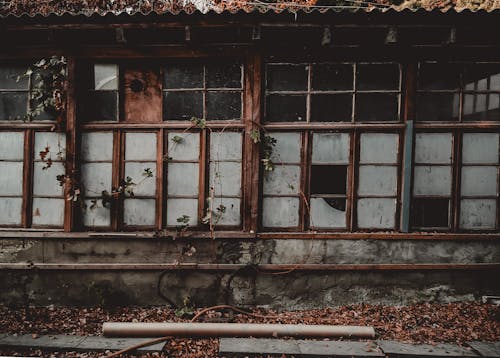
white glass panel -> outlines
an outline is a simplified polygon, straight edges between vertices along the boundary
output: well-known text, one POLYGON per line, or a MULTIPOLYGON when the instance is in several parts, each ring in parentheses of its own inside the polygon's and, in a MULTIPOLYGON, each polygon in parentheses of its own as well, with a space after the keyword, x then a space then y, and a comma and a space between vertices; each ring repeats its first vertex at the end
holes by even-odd
POLYGON ((416 133, 415 152, 415 162, 418 163, 445 164, 451 163, 452 143, 452 133, 416 133))
POLYGON ((105 191, 111 192, 112 180, 112 163, 88 163, 86 164, 82 164, 81 168, 82 176, 82 182, 84 189, 84 194, 90 197, 101 196, 102 191, 107 190, 105 191))
POLYGON ((34 152, 35 160, 40 160, 40 152, 45 151, 48 146, 49 150, 46 158, 50 158, 53 160, 64 160, 66 152, 66 140, 65 133, 45 132, 37 132, 35 135, 35 143, 34 152))
MULTIPOLYGON (((333 207, 327 203, 328 199, 316 198, 311 198, 310 205, 311 215, 310 222, 312 227, 321 228, 346 228, 346 214, 345 210, 340 210, 333 207)), ((338 200, 344 200, 343 198, 338 200)))
POLYGON ((499 159, 499 134, 495 133, 465 133, 463 136, 463 153, 462 162, 465 164, 481 163, 492 164, 498 163, 499 159))
POLYGON ((23 177, 23 162, 0 162, 0 195, 22 195, 23 177))
POLYGON ((1 65, 3 66, 0 69, 0 89, 4 90, 6 89, 29 90, 29 81, 28 76, 22 76, 26 73, 27 69, 26 67, 16 66, 17 67, 1 65))
POLYGON ((142 226, 146 225, 151 226, 155 224, 156 200, 152 199, 129 199, 124 199, 124 223, 127 225, 133 225, 142 226))
POLYGON ((217 208, 221 205, 225 206, 225 211, 220 214, 220 216, 216 215, 213 222, 214 225, 235 226, 240 225, 241 221, 240 203, 240 199, 230 198, 216 198, 214 201, 213 210, 218 214, 217 208))
POLYGON ((450 195, 451 191, 451 168, 447 166, 418 166, 414 168, 414 195, 450 195))
POLYGON ((110 207, 103 207, 101 200, 97 199, 97 205, 91 209, 92 204, 91 200, 85 200, 86 209, 83 212, 83 222, 84 226, 91 227, 105 227, 110 226, 111 222, 110 213, 110 207))
POLYGON ((298 213, 299 207, 299 198, 263 198, 263 227, 297 227, 299 222, 299 217, 298 213))
POLYGON ((338 164, 349 164, 349 149, 350 137, 348 133, 314 133, 313 136, 312 159, 313 164, 319 163, 338 164))
POLYGON ((391 229, 395 227, 396 200, 388 198, 366 198, 364 199, 359 199, 357 203, 357 219, 358 227, 364 229, 375 228, 379 229, 386 228, 391 229))
POLYGON ((241 133, 227 132, 217 132, 215 133, 211 133, 210 140, 210 160, 216 161, 233 160, 241 160, 242 156, 242 137, 241 133))
POLYGON ((0 160, 23 160, 24 156, 24 132, 0 132, 0 160))
POLYGON ((43 169, 46 165, 46 163, 38 162, 34 162, 34 172, 33 195, 36 196, 46 196, 57 197, 63 195, 63 188, 57 179, 57 175, 64 175, 65 171, 64 164, 60 162, 53 162, 51 166, 47 169, 43 169))
POLYGON ((33 225, 39 225, 62 226, 64 221, 64 199, 57 199, 37 198, 33 198, 33 217, 32 219, 33 225))
POLYGON ((181 195, 194 196, 198 195, 199 179, 199 164, 195 163, 168 163, 168 195, 181 195))
POLYGON ((89 132, 87 133, 83 133, 82 138, 81 146, 82 158, 85 161, 112 161, 113 151, 113 132, 89 132))
POLYGON ((358 195, 397 195, 397 168, 390 166, 373 166, 363 165, 359 167, 359 180, 358 195))
POLYGON ((466 229, 491 229, 495 228, 496 212, 496 201, 493 199, 461 199, 460 216, 460 227, 466 229))
POLYGON ((156 133, 132 133, 128 132, 130 133, 126 133, 125 144, 126 144, 125 153, 125 158, 127 161, 140 160, 151 160, 156 161, 157 157, 157 138, 156 133))
POLYGON ((22 198, 4 198, 0 197, 0 225, 21 225, 22 198))
POLYGON ((300 167, 291 165, 277 165, 273 171, 267 172, 264 173, 263 193, 265 194, 298 194, 300 185, 300 167))
POLYGON ((185 161, 195 161, 199 160, 200 142, 200 135, 197 133, 190 133, 172 132, 168 134, 168 156, 174 160, 185 161), (173 140, 175 138, 177 142, 173 140))
POLYGON ((215 189, 216 196, 222 195, 223 196, 239 196, 241 189, 241 163, 227 162, 212 162, 210 165, 210 186, 215 189))
POLYGON ((477 167, 473 166, 462 166, 461 187, 461 195, 467 196, 496 195, 497 191, 497 171, 498 171, 497 167, 489 166, 481 166, 477 167))
POLYGON ((300 133, 269 133, 268 135, 277 140, 271 156, 271 160, 276 164, 283 163, 300 163, 301 136, 300 133))
POLYGON ((181 224, 176 220, 184 215, 189 216, 189 225, 196 226, 198 223, 198 199, 167 199, 167 226, 177 226, 181 224))
POLYGON ((360 140, 360 163, 397 163, 398 149, 398 144, 399 138, 398 134, 378 133, 362 133, 360 140))
POLYGON ((488 110, 492 110, 500 108, 500 96, 497 94, 490 94, 489 97, 488 110))
POLYGON ((94 64, 94 84, 96 90, 118 90, 118 66, 115 64, 94 64))
POLYGON ((135 195, 144 196, 154 196, 156 192, 156 163, 150 162, 142 163, 127 162, 125 165, 125 178, 129 176, 136 185, 132 188, 135 195), (145 169, 149 169, 153 175, 152 177, 145 177, 145 169))

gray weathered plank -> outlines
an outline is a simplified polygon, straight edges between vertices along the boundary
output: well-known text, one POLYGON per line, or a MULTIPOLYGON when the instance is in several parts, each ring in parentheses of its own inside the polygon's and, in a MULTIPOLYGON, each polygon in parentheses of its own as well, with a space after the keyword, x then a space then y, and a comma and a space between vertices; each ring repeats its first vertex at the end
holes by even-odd
POLYGON ((434 345, 420 344, 416 345, 391 341, 378 340, 377 343, 380 348, 385 354, 390 356, 405 357, 427 356, 438 357, 480 357, 472 349, 450 344, 438 344, 434 345))
POLYGON ((375 344, 371 342, 321 341, 297 341, 301 354, 301 356, 350 357, 384 357, 384 355, 380 352, 375 344))
MULTIPOLYGON (((98 351, 115 350, 119 350, 133 346, 152 339, 154 338, 109 338, 97 336, 89 336, 74 349, 81 351, 98 351)), ((161 352, 166 342, 161 342, 150 346, 143 347, 138 349, 138 351, 149 352, 161 352)))
POLYGON ((247 339, 243 338, 220 338, 219 355, 224 356, 228 355, 231 356, 247 355, 286 354, 295 355, 300 354, 300 350, 295 340, 262 339, 257 339, 251 338, 247 339))
POLYGON ((500 357, 500 342, 468 342, 466 343, 481 355, 481 356, 486 357, 500 357))

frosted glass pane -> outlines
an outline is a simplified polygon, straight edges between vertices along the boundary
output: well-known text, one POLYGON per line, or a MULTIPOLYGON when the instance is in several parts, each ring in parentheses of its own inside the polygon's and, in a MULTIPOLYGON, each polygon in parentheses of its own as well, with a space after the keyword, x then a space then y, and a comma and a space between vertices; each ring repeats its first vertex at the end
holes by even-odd
POLYGON ((268 135, 277 140, 271 156, 271 160, 276 164, 281 163, 300 163, 301 136, 300 133, 269 133, 268 135))
POLYGON ((128 132, 130 133, 126 133, 125 144, 126 142, 125 155, 125 160, 151 160, 156 161, 157 157, 157 138, 156 133, 132 133, 128 132))
POLYGON ((87 133, 83 133, 82 138, 81 145, 82 159, 85 161, 111 161, 113 153, 113 132, 89 132, 87 133))
POLYGON ((46 163, 38 162, 34 162, 34 172, 33 195, 36 196, 47 196, 54 197, 63 196, 63 188, 57 180, 57 175, 64 175, 65 171, 64 164, 60 162, 53 162, 50 168, 43 169, 46 165, 46 163))
POLYGON ((299 207, 299 198, 263 198, 263 212, 262 217, 264 227, 297 227, 299 223, 299 217, 298 213, 299 207))
POLYGON ((194 226, 198 225, 198 199, 167 199, 167 226, 177 226, 181 224, 176 220, 184 215, 189 216, 189 225, 194 226))
POLYGON ((94 89, 99 90, 118 90, 118 66, 115 64, 94 64, 94 89))
POLYGON ((225 206, 225 211, 219 216, 214 216, 215 221, 213 221, 213 225, 234 226, 240 225, 241 221, 240 203, 240 199, 230 198, 216 198, 213 205, 213 209, 217 214, 217 208, 221 205, 225 206))
POLYGON ((447 164, 451 163, 452 143, 452 133, 417 133, 415 141, 415 163, 447 164))
POLYGON ((132 181, 137 184, 133 189, 134 194, 140 196, 154 196, 156 192, 156 163, 150 162, 142 163, 127 162, 125 165, 125 178, 128 177, 132 178, 132 181), (152 173, 154 177, 147 177, 144 175, 145 169, 149 169, 152 173))
POLYGON ((497 173, 497 167, 483 166, 476 167, 472 166, 462 166, 461 181, 461 194, 465 196, 469 196, 496 195, 497 191, 498 176, 497 173))
POLYGON ((89 200, 85 200, 86 209, 83 212, 83 222, 84 226, 89 227, 107 227, 111 225, 110 211, 109 207, 103 207, 100 200, 97 201, 97 206, 91 210, 92 202, 89 200))
POLYGON ((300 166, 284 165, 277 165, 273 171, 267 172, 264 173, 263 191, 264 195, 268 194, 272 195, 281 194, 298 194, 300 186, 300 166))
POLYGON ((0 195, 22 195, 23 177, 23 162, 0 162, 0 195))
POLYGON ((84 190, 84 195, 92 197, 99 197, 104 190, 111 192, 112 180, 112 163, 88 163, 86 164, 82 164, 81 168, 82 176, 82 182, 84 190))
POLYGON ((397 163, 398 149, 398 144, 399 138, 398 134, 394 134, 366 133, 362 133, 360 140, 360 163, 397 163))
POLYGON ((37 132, 35 135, 34 160, 41 160, 40 152, 45 151, 48 146, 49 152, 46 158, 50 158, 53 160, 64 160, 66 152, 66 138, 65 133, 45 132, 37 132))
POLYGON ((450 195, 451 191, 451 168, 447 166, 418 166, 414 168, 414 195, 450 195))
POLYGON ((0 160, 23 160, 24 156, 24 132, 0 132, 0 160))
POLYGON ((311 198, 310 204, 311 216, 310 221, 311 227, 320 228, 346 228, 346 214, 345 209, 341 210, 331 205, 327 202, 330 199, 316 198, 311 198))
POLYGON ((172 132, 168 134, 168 156, 174 160, 185 161, 195 161, 199 160, 200 142, 200 133, 190 133, 172 132), (177 142, 173 141, 176 137, 177 142))
POLYGON ((460 216, 460 227, 466 229, 495 229, 496 209, 496 201, 493 199, 461 199, 460 216))
POLYGON ((336 164, 349 164, 349 149, 350 137, 348 133, 314 133, 313 136, 312 159, 313 164, 321 163, 336 164))
POLYGON ((210 186, 215 188, 216 196, 222 195, 223 196, 239 196, 241 189, 241 163, 227 162, 212 162, 210 165, 210 186))
POLYGON ((397 168, 390 166, 372 166, 364 165, 359 167, 359 180, 358 195, 397 195, 397 168))
POLYGON ((124 199, 124 222, 126 225, 139 226, 151 226, 155 224, 156 200, 154 199, 129 199, 124 199))
POLYGON ((38 225, 42 226, 46 225, 55 226, 62 226, 64 221, 64 199, 57 199, 37 198, 33 198, 33 215, 32 219, 33 225, 38 226, 38 225))
POLYGON ((242 156, 242 137, 241 133, 227 132, 217 132, 211 134, 210 139, 210 159, 215 161, 234 160, 241 160, 242 156))
POLYGON ((491 164, 495 164, 499 162, 499 134, 495 133, 465 133, 463 136, 463 151, 462 162, 465 164, 482 163, 491 164))
POLYGON ((0 225, 21 225, 22 198, 4 198, 0 197, 0 225))
POLYGON ((168 182, 168 195, 176 195, 197 196, 199 191, 199 164, 195 163, 169 163, 168 166, 167 178, 168 182))
POLYGON ((372 228, 380 229, 385 228, 391 229, 395 227, 396 200, 388 198, 367 198, 365 199, 359 199, 357 203, 357 223, 359 228, 367 229, 372 228))

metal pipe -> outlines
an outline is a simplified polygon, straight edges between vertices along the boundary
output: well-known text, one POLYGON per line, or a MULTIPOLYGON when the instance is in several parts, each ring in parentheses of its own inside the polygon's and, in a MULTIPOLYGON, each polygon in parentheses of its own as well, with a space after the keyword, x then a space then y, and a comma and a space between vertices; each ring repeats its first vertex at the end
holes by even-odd
POLYGON ((173 336, 206 337, 280 337, 284 336, 297 337, 317 337, 328 338, 338 337, 375 338, 375 329, 370 326, 351 326, 284 324, 259 324, 237 323, 139 323, 117 322, 105 322, 103 325, 103 332, 104 336, 113 337, 150 337, 173 336))

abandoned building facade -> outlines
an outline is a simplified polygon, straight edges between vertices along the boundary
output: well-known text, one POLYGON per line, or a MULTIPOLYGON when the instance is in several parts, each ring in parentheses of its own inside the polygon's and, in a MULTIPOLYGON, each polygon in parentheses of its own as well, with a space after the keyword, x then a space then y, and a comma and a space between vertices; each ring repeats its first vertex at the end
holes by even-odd
POLYGON ((182 302, 187 296, 196 305, 223 303, 301 308, 360 302, 383 303, 466 300, 500 293, 500 182, 500 10, 408 9, 367 1, 352 6, 249 3, 201 8, 197 3, 159 2, 163 7, 110 9, 51 9, 41 14, 6 6, 0 11, 0 259, 1 301, 67 304, 110 303, 157 304, 182 302))

